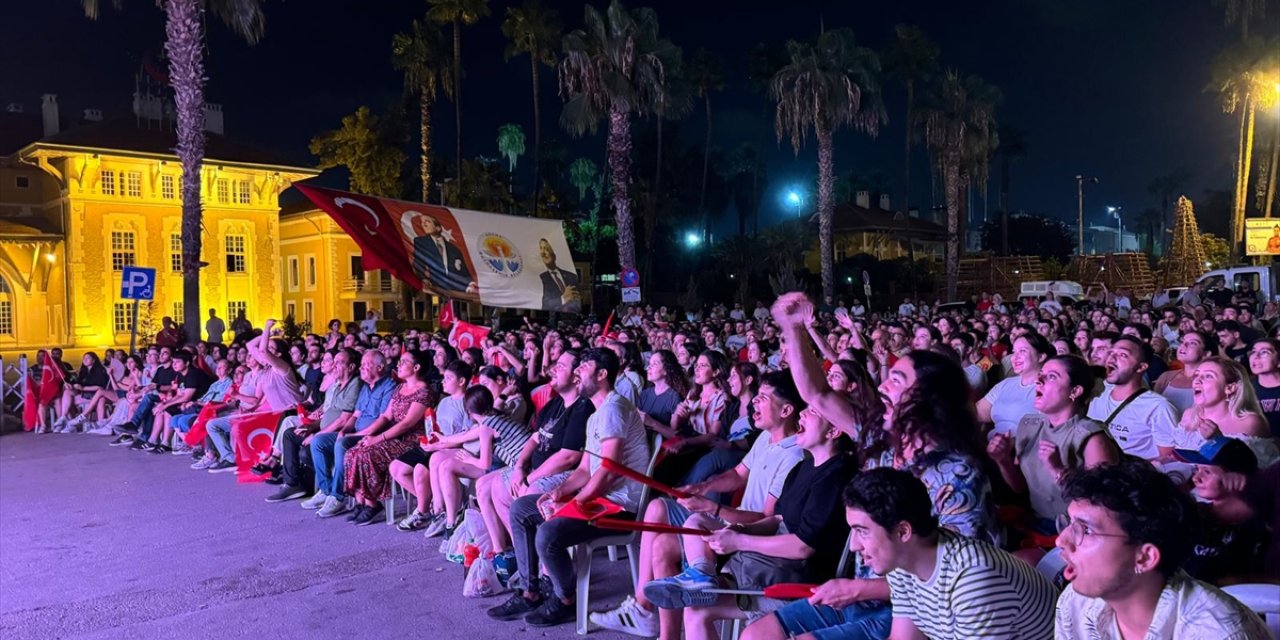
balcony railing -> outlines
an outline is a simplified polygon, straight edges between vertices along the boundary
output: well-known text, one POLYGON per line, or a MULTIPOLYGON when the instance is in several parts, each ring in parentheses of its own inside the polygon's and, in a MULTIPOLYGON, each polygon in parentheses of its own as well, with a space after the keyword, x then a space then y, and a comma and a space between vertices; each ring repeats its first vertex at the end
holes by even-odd
POLYGON ((400 291, 395 280, 387 281, 375 279, 351 278, 343 281, 342 288, 343 292, 386 293, 394 293, 400 291))

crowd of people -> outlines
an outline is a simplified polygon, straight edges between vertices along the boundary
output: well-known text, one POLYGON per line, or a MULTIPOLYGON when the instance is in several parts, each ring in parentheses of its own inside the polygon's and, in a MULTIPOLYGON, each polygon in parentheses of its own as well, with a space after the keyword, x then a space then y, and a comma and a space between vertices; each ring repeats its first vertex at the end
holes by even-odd
POLYGON ((1250 296, 1207 303, 1194 291, 1160 307, 1122 295, 1072 306, 1049 298, 1011 305, 993 295, 946 307, 906 301, 893 314, 792 293, 747 312, 740 304, 676 316, 664 308, 632 306, 603 324, 593 319, 494 331, 477 346, 457 351, 443 335, 417 331, 380 335, 375 323, 330 323, 327 332, 286 341, 272 320, 233 341, 154 345, 140 353, 88 353, 74 372, 56 348, 38 359, 45 385, 39 430, 113 435, 112 446, 192 458, 191 469, 217 473, 236 471, 235 424, 245 416, 280 415, 272 447, 252 469, 277 487, 268 502, 298 501, 319 518, 343 517, 355 525, 379 523, 396 484, 415 499, 397 529, 451 540, 470 505, 481 514, 488 544, 477 561, 498 567, 511 594, 487 615, 543 628, 574 621, 577 584, 571 548, 616 533, 591 516, 606 508, 611 520, 639 520, 637 581, 622 603, 589 616, 596 626, 643 637, 715 638, 717 621, 746 620, 742 638, 1218 638, 1225 640, 1268 637, 1259 617, 1214 585, 1280 582, 1280 341, 1280 322, 1269 322, 1250 296), (190 446, 187 437, 205 407, 217 408, 202 440, 190 446), (813 585, 802 598, 773 598, 768 587, 795 583, 813 585), (648 471, 666 490, 649 493, 639 478, 648 471))

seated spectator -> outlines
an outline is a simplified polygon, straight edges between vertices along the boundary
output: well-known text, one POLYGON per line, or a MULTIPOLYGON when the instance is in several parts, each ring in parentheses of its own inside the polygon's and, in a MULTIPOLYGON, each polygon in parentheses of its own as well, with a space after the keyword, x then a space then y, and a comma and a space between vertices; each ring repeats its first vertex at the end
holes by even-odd
MULTIPOLYGON (((169 453, 175 450, 169 445, 175 432, 170 423, 173 417, 191 411, 197 399, 203 396, 213 381, 203 370, 193 365, 194 355, 186 351, 179 351, 173 355, 171 363, 175 376, 175 389, 171 396, 157 404, 153 409, 155 423, 150 440, 143 448, 157 454, 169 453)), ((179 444, 178 449, 183 452, 187 451, 185 444, 179 444)))
POLYGON ((344 485, 358 504, 348 520, 359 526, 371 524, 382 514, 382 502, 390 496, 389 469, 391 462, 414 446, 427 408, 435 406, 435 399, 424 381, 430 366, 430 354, 420 351, 400 356, 396 370, 397 377, 404 381, 393 392, 384 412, 365 429, 357 434, 362 439, 344 453, 344 485))
POLYGON ((1188 410, 1194 403, 1193 381, 1197 368, 1214 352, 1214 339, 1199 331, 1190 331, 1182 335, 1177 350, 1177 360, 1182 365, 1180 369, 1169 371, 1160 376, 1152 386, 1152 390, 1164 396, 1175 408, 1180 415, 1188 410))
POLYGON ((749 600, 741 604, 736 597, 704 592, 730 582, 734 588, 759 589, 771 584, 791 582, 814 583, 833 577, 849 528, 839 511, 839 494, 860 467, 849 439, 811 407, 801 411, 795 442, 804 452, 804 458, 791 471, 777 500, 775 514, 752 522, 727 524, 703 514, 692 516, 689 527, 712 529, 710 537, 684 536, 681 541, 689 567, 679 575, 650 582, 644 586, 644 597, 663 609, 683 609, 687 639, 706 640, 716 637, 714 623, 720 619, 747 618, 747 611, 771 604, 749 600), (716 571, 716 556, 729 556, 723 573, 716 571))
POLYGON ((64 386, 58 412, 61 417, 53 423, 55 431, 73 432, 81 428, 95 415, 100 419, 105 418, 107 397, 99 393, 108 390, 111 384, 110 376, 96 353, 88 351, 82 358, 82 365, 74 377, 64 386))
POLYGON ((1183 568, 1193 577, 1214 584, 1228 584, 1236 582, 1272 581, 1280 575, 1280 567, 1267 567, 1261 563, 1263 544, 1268 536, 1265 524, 1245 499, 1243 489, 1257 471, 1257 459, 1247 445, 1235 439, 1219 436, 1196 450, 1174 450, 1180 460, 1198 465, 1192 479, 1202 525, 1191 555, 1183 568))
POLYGON ((1251 345, 1249 357, 1249 365, 1252 375, 1252 383, 1262 411, 1268 422, 1273 438, 1280 438, 1280 341, 1270 338, 1263 338, 1251 345))
POLYGON ((589 398, 580 395, 574 374, 580 359, 576 351, 565 351, 550 370, 553 395, 534 419, 533 432, 520 451, 515 463, 484 475, 476 483, 477 500, 492 546, 491 552, 503 554, 505 562, 514 563, 515 554, 511 547, 510 510, 515 499, 528 495, 544 494, 559 486, 580 463, 586 440, 587 421, 596 408, 589 398))
POLYGON ((1056 519, 1067 511, 1061 492, 1061 485, 1066 476, 1078 469, 1116 463, 1119 459, 1119 450, 1107 433, 1104 425, 1087 417, 1088 393, 1095 383, 1092 370, 1084 360, 1075 356, 1055 356, 1042 366, 1036 388, 1035 413, 1024 416, 1014 437, 998 435, 988 443, 988 452, 995 461, 1005 481, 1015 493, 1029 495, 1033 518, 1031 528, 1047 536, 1056 533, 1056 519))
POLYGON ((354 413, 361 386, 356 374, 358 357, 354 351, 343 349, 332 355, 326 354, 327 370, 334 379, 321 405, 305 418, 292 415, 285 418, 281 427, 285 432, 282 449, 282 483, 278 492, 266 498, 266 502, 281 502, 309 496, 301 505, 307 509, 320 509, 329 496, 317 490, 312 496, 315 481, 310 445, 320 433, 335 433, 349 423, 354 413))
POLYGON ((432 489, 430 462, 436 451, 453 449, 462 445, 467 431, 473 423, 465 410, 464 401, 468 381, 471 377, 471 366, 460 360, 454 360, 444 367, 441 384, 443 396, 435 409, 435 419, 436 433, 434 442, 421 443, 403 454, 389 466, 389 471, 392 477, 399 485, 417 498, 415 508, 397 526, 398 530, 407 532, 419 530, 439 520, 439 532, 433 532, 432 536, 442 533, 445 524, 443 514, 443 497, 435 494, 432 489))
POLYGON ((1195 449, 1218 434, 1241 440, 1252 449, 1260 465, 1266 466, 1280 457, 1275 439, 1271 437, 1271 432, 1242 366, 1233 360, 1216 356, 1205 361, 1197 370, 1195 382, 1195 400, 1193 405, 1183 416, 1178 429, 1173 432, 1173 440, 1180 448, 1195 449))
POLYGON ((586 452, 575 471, 559 486, 547 493, 526 495, 513 502, 510 521, 517 560, 517 570, 513 577, 519 587, 514 595, 504 603, 488 610, 488 615, 499 620, 523 619, 526 624, 536 627, 552 626, 572 621, 575 617, 576 581, 569 550, 573 545, 613 534, 609 530, 595 527, 583 521, 564 517, 546 518, 571 500, 583 505, 601 497, 623 508, 614 518, 633 518, 639 509, 640 484, 600 469, 604 458, 639 472, 645 471, 649 457, 649 445, 637 409, 612 389, 621 365, 613 352, 602 348, 593 348, 584 352, 576 372, 580 394, 597 406, 587 425, 586 452), (546 569, 550 584, 548 589, 537 577, 540 563, 546 569))
POLYGON ((1143 375, 1147 368, 1149 346, 1130 336, 1122 336, 1116 339, 1105 359, 1105 384, 1102 393, 1090 401, 1088 418, 1102 422, 1123 453, 1147 460, 1166 459, 1172 457, 1174 432, 1178 422, 1176 410, 1170 402, 1162 396, 1143 387, 1143 375))
POLYGON ((1234 640, 1266 638, 1269 633, 1258 616, 1221 591, 1189 576, 1180 568, 1192 553, 1197 519, 1195 502, 1166 476, 1145 462, 1129 460, 1085 471, 1071 477, 1063 491, 1068 502, 1069 525, 1059 534, 1058 543, 1070 582, 1057 603, 1055 636, 1056 640, 1142 638, 1207 638, 1234 640))
POLYGON ((485 366, 482 360, 479 365, 473 365, 479 377, 478 383, 489 389, 494 399, 495 405, 499 411, 515 422, 525 424, 529 414, 529 407, 518 387, 505 370, 495 366, 485 366))
POLYGON ((362 440, 386 410, 397 385, 389 373, 385 356, 381 352, 370 350, 361 355, 359 369, 360 389, 351 418, 334 424, 331 428, 315 435, 310 443, 312 464, 315 468, 317 493, 326 494, 326 500, 317 512, 317 517, 330 518, 352 511, 354 507, 345 490, 345 454, 362 440))
POLYGON ((699 459, 710 450, 714 442, 724 437, 727 405, 729 397, 727 380, 730 366, 727 359, 720 351, 708 350, 698 355, 693 366, 692 387, 687 398, 676 407, 670 427, 677 432, 678 437, 664 444, 669 454, 662 459, 654 473, 654 477, 665 484, 672 485, 684 484, 683 480, 699 459))
MULTIPOLYGON (((114 428, 126 422, 133 413, 144 392, 144 387, 150 383, 150 377, 144 373, 146 366, 142 357, 136 355, 127 357, 124 364, 125 373, 115 382, 114 389, 106 391, 115 396, 109 417, 98 422, 95 427, 89 429, 85 432, 97 435, 114 435, 114 428)), ((146 357, 154 362, 156 356, 148 350, 146 357)))
POLYGON ((997 383, 990 390, 977 404, 977 414, 980 423, 995 423, 989 435, 1002 434, 1009 435, 1015 432, 1022 417, 1033 412, 1035 385, 1042 363, 1056 352, 1048 341, 1037 333, 1026 333, 1014 341, 1010 360, 1013 374, 997 383))
POLYGON ((646 372, 649 385, 641 391, 636 405, 640 412, 645 426, 650 430, 668 439, 676 438, 677 432, 671 426, 673 415, 677 407, 689 393, 689 385, 682 366, 678 362, 674 353, 665 349, 659 349, 650 355, 646 372))
MULTIPOLYGON (((757 394, 761 378, 759 370, 751 363, 739 362, 730 366, 728 381, 730 399, 727 404, 725 419, 730 421, 727 438, 713 442, 709 451, 698 460, 683 479, 684 484, 693 485, 701 483, 723 472, 734 468, 745 456, 760 432, 752 423, 752 401, 757 394)), ((711 492, 704 496, 714 502, 726 502, 730 496, 722 493, 711 492)))

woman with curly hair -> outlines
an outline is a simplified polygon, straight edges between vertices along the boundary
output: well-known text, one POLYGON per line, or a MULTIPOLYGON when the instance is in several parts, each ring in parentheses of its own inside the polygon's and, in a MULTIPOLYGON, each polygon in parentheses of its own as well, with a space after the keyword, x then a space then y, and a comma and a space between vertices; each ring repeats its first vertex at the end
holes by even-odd
POLYGON ((670 427, 671 418, 676 408, 689 391, 689 383, 680 364, 672 351, 660 348, 649 357, 645 373, 650 385, 641 391, 636 405, 640 412, 644 423, 648 429, 669 439, 676 435, 676 431, 670 427))

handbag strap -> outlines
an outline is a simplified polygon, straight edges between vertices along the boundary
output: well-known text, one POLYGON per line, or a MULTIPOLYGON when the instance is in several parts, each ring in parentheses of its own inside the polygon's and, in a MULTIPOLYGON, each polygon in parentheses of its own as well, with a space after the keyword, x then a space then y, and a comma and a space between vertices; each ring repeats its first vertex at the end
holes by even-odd
POLYGON ((1115 418, 1133 401, 1147 390, 1141 388, 1128 397, 1115 408, 1103 423, 1105 426, 1109 427, 1115 418))

